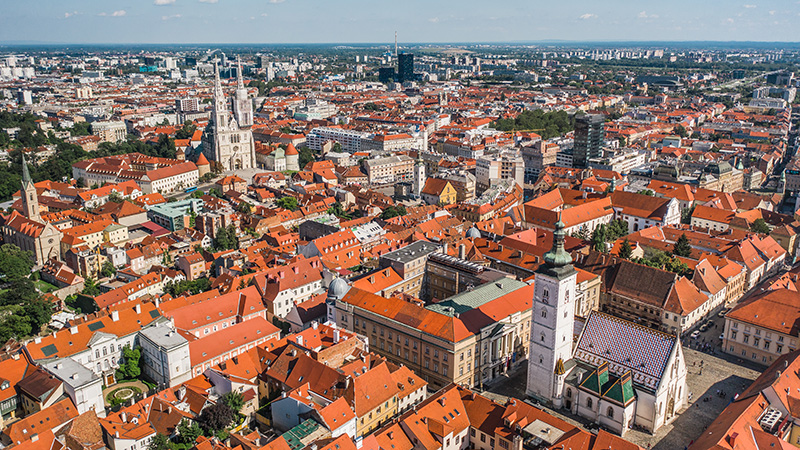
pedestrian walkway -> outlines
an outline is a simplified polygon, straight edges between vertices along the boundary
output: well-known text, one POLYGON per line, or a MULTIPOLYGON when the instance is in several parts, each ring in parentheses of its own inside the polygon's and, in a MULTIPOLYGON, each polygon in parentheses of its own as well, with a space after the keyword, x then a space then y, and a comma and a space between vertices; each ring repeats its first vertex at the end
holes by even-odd
POLYGON ((137 380, 133 380, 115 384, 104 389, 102 393, 104 402, 106 407, 111 406, 106 397, 109 393, 118 389, 128 387, 134 387, 139 389, 143 393, 148 392, 150 388, 146 384, 141 381, 137 380))

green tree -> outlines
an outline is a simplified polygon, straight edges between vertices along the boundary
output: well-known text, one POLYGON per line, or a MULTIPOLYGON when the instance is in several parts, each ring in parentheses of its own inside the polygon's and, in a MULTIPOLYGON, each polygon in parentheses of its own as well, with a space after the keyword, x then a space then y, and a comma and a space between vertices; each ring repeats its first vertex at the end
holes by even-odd
POLYGON ((692 249, 691 245, 685 233, 683 233, 674 244, 672 254, 683 257, 688 257, 691 255, 692 249))
POLYGON ((110 202, 119 203, 123 202, 124 199, 120 193, 116 191, 112 191, 108 196, 108 199, 110 202))
POLYGON ((218 402, 203 409, 197 419, 200 426, 207 434, 213 434, 224 429, 232 423, 235 418, 235 412, 227 405, 221 401, 218 402))
POLYGON ((236 413, 239 413, 244 405, 244 401, 243 397, 241 393, 234 391, 232 391, 222 396, 221 401, 229 407, 233 411, 236 413))
POLYGON ((196 422, 188 419, 183 419, 178 426, 178 435, 175 440, 180 444, 183 444, 187 446, 193 446, 200 435, 202 435, 202 431, 196 422))
POLYGON ((101 268, 101 275, 104 277, 111 277, 115 275, 117 271, 113 264, 110 260, 106 260, 103 264, 101 268))
POLYGON ((139 347, 133 348, 127 345, 122 349, 123 357, 123 362, 117 370, 116 373, 117 379, 126 380, 138 379, 141 374, 141 352, 139 347))
POLYGON ((694 205, 689 208, 686 208, 681 211, 681 223, 684 224, 691 224, 691 220, 693 212, 694 212, 695 207, 694 205))
POLYGON ((395 206, 390 206, 384 209, 381 215, 381 219, 386 220, 395 217, 403 216, 407 214, 405 206, 401 205, 397 205, 395 206))
POLYGON ((3 244, 0 248, 0 280, 7 282, 12 282, 29 275, 33 267, 33 257, 32 252, 22 250, 14 244, 3 244))
POLYGON ((250 204, 246 202, 242 201, 237 207, 237 211, 245 215, 250 215, 252 211, 252 208, 250 204))
POLYGON ((591 236, 588 230, 588 228, 584 223, 577 231, 572 234, 573 237, 584 240, 589 240, 591 236))
POLYGON ((769 234, 771 230, 766 221, 762 218, 758 218, 751 224, 750 229, 753 232, 761 234, 769 234))
POLYGON ((688 132, 687 131, 682 125, 678 125, 674 130, 676 134, 682 138, 686 138, 688 136, 688 132))
POLYGON ((52 317, 52 304, 46 300, 37 299, 27 303, 22 306, 24 313, 30 324, 32 332, 37 333, 40 331, 43 326, 49 323, 52 317))
POLYGON ((84 287, 82 291, 83 294, 91 297, 95 297, 101 293, 99 288, 96 283, 95 279, 91 277, 87 277, 84 282, 84 287))
POLYGON ((632 255, 632 247, 628 239, 626 237, 622 243, 619 250, 619 257, 625 259, 630 259, 632 255))
POLYGON ((591 245, 593 250, 600 252, 606 252, 606 243, 607 239, 606 226, 601 224, 592 232, 591 241, 591 245))
POLYGON ((172 450, 172 444, 167 437, 160 433, 157 433, 150 441, 147 446, 147 450, 172 450))
POLYGON ((297 198, 291 196, 287 196, 279 199, 275 201, 275 204, 280 207, 286 209, 290 211, 296 211, 299 207, 297 198))

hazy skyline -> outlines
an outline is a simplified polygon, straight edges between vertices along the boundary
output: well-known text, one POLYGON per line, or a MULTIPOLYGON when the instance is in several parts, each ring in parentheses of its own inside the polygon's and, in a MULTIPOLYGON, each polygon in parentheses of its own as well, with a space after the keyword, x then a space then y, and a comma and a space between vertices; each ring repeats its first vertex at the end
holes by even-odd
POLYGON ((391 42, 397 29, 401 43, 436 42, 494 42, 560 40, 585 41, 800 41, 800 1, 747 0, 739 2, 717 0, 657 2, 630 1, 626 0, 546 2, 528 0, 496 2, 468 0, 409 0, 398 2, 374 0, 343 0, 336 2, 313 0, 61 0, 40 0, 20 1, 4 0, 0 22, 0 41, 33 41, 53 43, 336 43, 391 42))

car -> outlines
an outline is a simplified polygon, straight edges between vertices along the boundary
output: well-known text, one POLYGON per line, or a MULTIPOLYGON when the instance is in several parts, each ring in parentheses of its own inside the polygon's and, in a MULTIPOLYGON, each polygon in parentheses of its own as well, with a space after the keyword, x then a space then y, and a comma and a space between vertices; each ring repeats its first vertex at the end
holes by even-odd
POLYGON ((695 330, 697 331, 692 332, 690 336, 693 339, 698 339, 700 335, 700 331, 699 331, 695 330))
POLYGON ((720 340, 724 340, 724 336, 722 333, 719 337, 720 340))
POLYGON ((709 327, 707 323, 701 325, 699 329, 700 332, 704 332, 708 330, 709 327))
POLYGON ((726 309, 722 309, 717 315, 718 317, 723 318, 726 314, 729 311, 726 309))

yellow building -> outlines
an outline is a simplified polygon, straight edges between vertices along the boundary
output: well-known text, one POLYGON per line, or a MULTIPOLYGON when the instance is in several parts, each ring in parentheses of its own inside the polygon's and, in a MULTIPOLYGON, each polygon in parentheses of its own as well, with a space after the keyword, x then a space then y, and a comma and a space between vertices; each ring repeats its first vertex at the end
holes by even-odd
POLYGON ((456 203, 457 199, 457 191, 449 181, 435 178, 429 178, 426 182, 421 194, 422 197, 425 202, 432 205, 447 205, 456 203))

